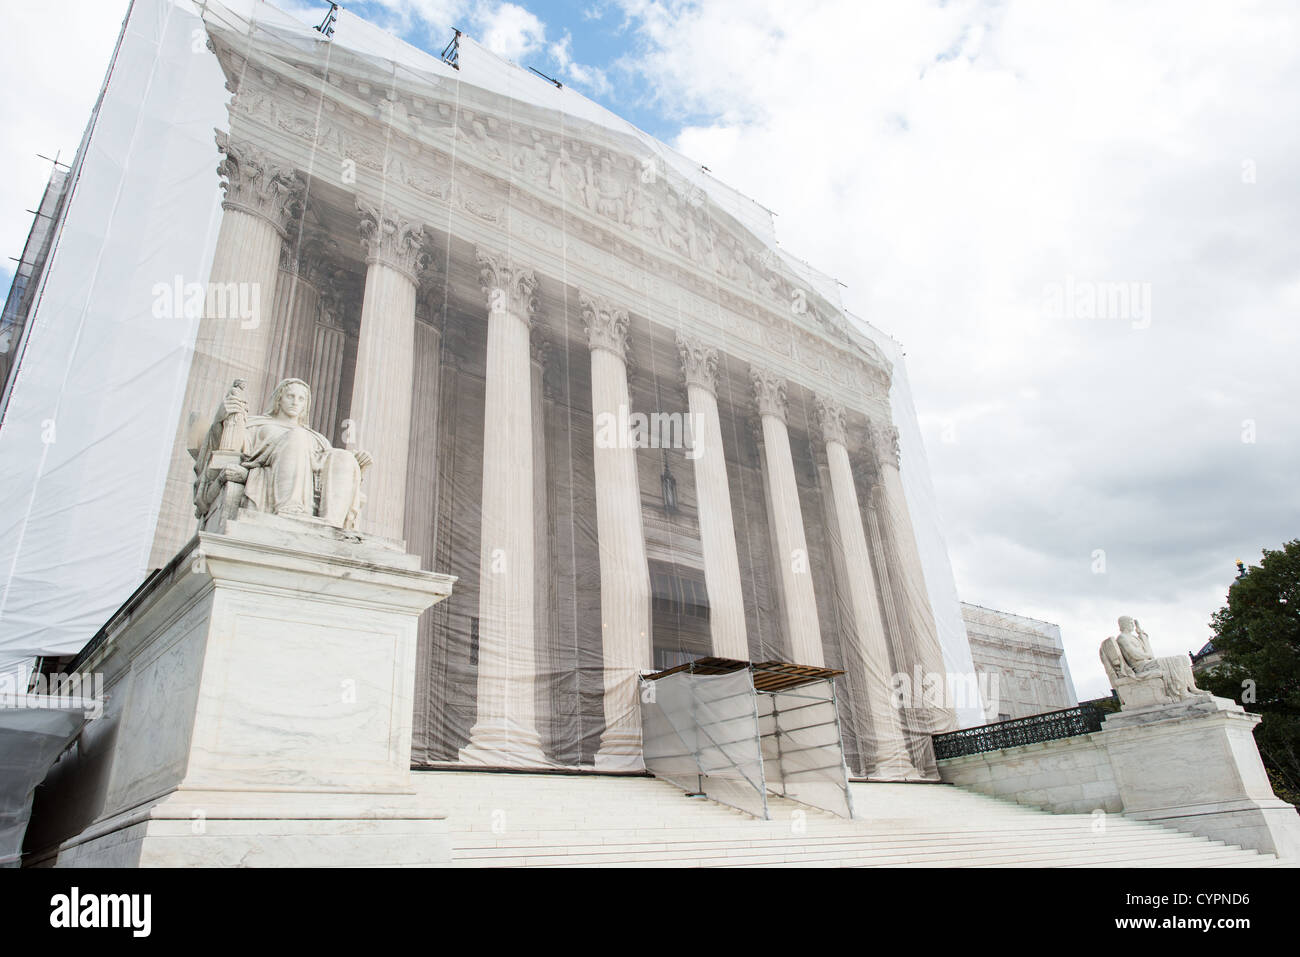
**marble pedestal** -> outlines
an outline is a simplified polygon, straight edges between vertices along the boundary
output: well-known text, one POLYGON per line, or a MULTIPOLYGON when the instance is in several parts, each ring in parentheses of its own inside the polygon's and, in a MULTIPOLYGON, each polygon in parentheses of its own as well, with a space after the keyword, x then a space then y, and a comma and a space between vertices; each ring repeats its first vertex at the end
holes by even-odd
POLYGON ((1172 704, 1161 704, 1119 712, 1105 718, 1101 735, 1119 790, 1126 816, 1155 822, 1292 860, 1300 859, 1300 817, 1293 806, 1274 797, 1253 737, 1253 728, 1262 719, 1229 700, 1203 694, 1172 704))
POLYGON ((201 532, 108 623, 104 642, 85 667, 106 673, 110 722, 52 785, 64 791, 63 810, 96 806, 92 821, 58 846, 57 866, 366 866, 439 864, 451 859, 445 817, 416 803, 409 772, 417 622, 421 612, 450 594, 454 578, 421 570, 419 559, 394 542, 313 523, 243 512, 220 534, 201 532))

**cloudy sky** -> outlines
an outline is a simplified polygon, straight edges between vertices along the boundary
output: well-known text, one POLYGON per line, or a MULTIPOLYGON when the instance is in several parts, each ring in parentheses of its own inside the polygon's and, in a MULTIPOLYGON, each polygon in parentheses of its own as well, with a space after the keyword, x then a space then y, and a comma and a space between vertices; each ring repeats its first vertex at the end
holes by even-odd
MULTIPOLYGON (((845 304, 903 342, 959 591, 965 600, 1059 622, 1081 698, 1106 692, 1095 649, 1121 612, 1138 616, 1162 655, 1200 648, 1239 559, 1258 562, 1260 550, 1300 536, 1300 123, 1300 15, 1291 4, 952 2, 678 2, 504 3, 497 0, 380 0, 346 7, 437 53, 457 26, 497 52, 579 89, 710 168, 716 176, 774 210, 781 245, 845 282, 845 304)), ((124 0, 58 1, 9 7, 0 41, 6 176, 0 177, 0 234, 5 256, 18 256, 49 166, 35 155, 74 152, 126 8, 124 0)), ((326 4, 294 4, 312 20, 326 4)), ((6 258, 0 283, 6 289, 13 263, 6 258)))

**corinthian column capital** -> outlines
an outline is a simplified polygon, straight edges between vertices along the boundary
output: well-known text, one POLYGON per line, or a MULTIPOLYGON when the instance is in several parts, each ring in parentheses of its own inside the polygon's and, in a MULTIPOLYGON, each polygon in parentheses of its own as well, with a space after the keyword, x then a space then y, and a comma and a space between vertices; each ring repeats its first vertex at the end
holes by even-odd
POLYGON ((844 406, 832 399, 819 395, 815 399, 815 413, 823 434, 824 439, 827 443, 836 442, 847 447, 845 423, 846 412, 844 406))
POLYGON ((401 216, 399 212, 390 206, 371 203, 358 197, 356 201, 356 209, 360 219, 358 226, 368 265, 378 263, 389 267, 405 275, 412 284, 418 286, 420 272, 427 260, 427 239, 421 225, 401 216))
POLYGON ((899 433, 896 427, 889 423, 874 419, 869 422, 870 444, 877 462, 881 465, 889 464, 896 468, 900 468, 900 456, 899 433))
POLYGON ((757 405, 761 415, 773 415, 785 423, 787 415, 787 383, 785 379, 770 370, 758 367, 751 367, 751 380, 757 405))
POLYGON ((590 350, 605 349, 626 363, 628 357, 629 315, 627 310, 617 306, 608 299, 579 291, 579 301, 590 350))
POLYGON ((481 288, 487 298, 487 303, 490 311, 508 313, 530 324, 536 304, 535 295, 537 280, 533 270, 516 263, 507 255, 481 247, 476 247, 476 257, 480 270, 481 288))
POLYGON ((306 184, 293 168, 273 163, 265 153, 242 142, 231 140, 227 133, 217 130, 216 143, 222 158, 217 168, 225 198, 222 205, 226 209, 237 209, 270 222, 284 238, 301 213, 306 184))
POLYGON ((716 395, 716 379, 719 357, 716 348, 705 345, 700 339, 677 333, 676 342, 681 359, 683 373, 687 386, 696 385, 716 395))

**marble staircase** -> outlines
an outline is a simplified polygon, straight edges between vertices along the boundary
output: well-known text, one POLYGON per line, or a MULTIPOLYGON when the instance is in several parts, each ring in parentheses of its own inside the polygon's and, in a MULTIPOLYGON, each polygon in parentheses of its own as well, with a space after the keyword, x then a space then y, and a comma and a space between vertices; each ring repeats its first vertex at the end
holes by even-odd
POLYGON ((436 771, 415 772, 420 803, 447 812, 452 833, 454 867, 582 866, 692 867, 703 866, 815 866, 1252 867, 1281 865, 1275 857, 1116 815, 1056 815, 945 785, 853 783, 857 819, 850 821, 780 798, 768 797, 773 820, 764 821, 705 799, 688 797, 672 784, 648 777, 436 771))

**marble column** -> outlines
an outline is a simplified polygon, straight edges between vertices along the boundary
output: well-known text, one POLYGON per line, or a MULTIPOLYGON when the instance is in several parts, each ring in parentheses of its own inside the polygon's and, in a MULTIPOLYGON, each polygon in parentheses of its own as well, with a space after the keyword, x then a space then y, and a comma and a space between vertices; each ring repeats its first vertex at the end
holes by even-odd
POLYGON ((687 389, 690 420, 696 431, 692 437, 698 511, 706 586, 708 594, 712 652, 716 656, 745 660, 750 660, 743 598, 729 487, 716 394, 718 351, 694 338, 679 334, 676 339, 687 389))
POLYGON ((553 709, 553 690, 558 678, 553 662, 554 656, 550 616, 550 559, 552 553, 549 528, 545 379, 549 340, 539 324, 533 328, 530 343, 531 366, 530 391, 534 426, 532 432, 533 449, 534 583, 534 615, 537 674, 536 686, 537 726, 543 741, 543 752, 550 748, 554 754, 553 709))
POLYGON ((403 538, 414 365, 415 314, 418 272, 426 256, 426 239, 421 227, 389 207, 380 207, 358 198, 356 205, 367 267, 350 410, 343 432, 345 446, 368 451, 377 463, 366 475, 366 502, 360 518, 362 531, 398 540, 403 538))
POLYGON ((591 353, 592 405, 595 429, 594 462, 601 604, 605 726, 595 764, 600 769, 629 770, 643 768, 638 674, 651 667, 651 637, 650 588, 635 451, 630 435, 619 432, 619 424, 628 422, 630 403, 627 370, 628 312, 604 299, 580 292, 579 299, 591 353))
POLYGON ((317 384, 310 376, 314 331, 320 304, 319 290, 330 266, 322 240, 315 236, 281 246, 281 265, 276 287, 272 347, 264 378, 256 393, 259 397, 271 395, 277 385, 286 378, 301 378, 312 387, 312 405, 314 410, 318 400, 317 384))
MULTIPOLYGON (((897 428, 885 422, 871 421, 870 426, 872 444, 882 487, 881 503, 884 508, 877 514, 885 526, 882 530, 893 554, 890 578, 896 604, 907 626, 911 644, 925 672, 944 676, 947 688, 946 670, 920 557, 900 474, 900 454, 897 428)), ((956 729, 956 715, 953 707, 932 707, 932 734, 956 729)))
MULTIPOLYGON (((866 488, 866 506, 863 510, 872 560, 879 573, 882 608, 890 651, 897 671, 907 674, 915 696, 924 688, 924 669, 900 616, 894 596, 898 591, 893 582, 897 564, 891 557, 892 552, 886 545, 881 528, 881 516, 884 511, 884 490, 878 483, 866 488)), ((904 704, 900 715, 905 738, 908 742, 913 764, 926 778, 937 778, 938 774, 931 737, 931 727, 934 717, 931 708, 922 708, 915 697, 904 704)))
POLYGON ((345 273, 337 271, 327 278, 321 291, 313 335, 310 370, 307 380, 312 386, 313 394, 311 417, 312 428, 334 441, 336 434, 346 341, 345 323, 350 315, 354 324, 359 311, 361 295, 356 290, 359 286, 345 273))
POLYGON ((847 604, 863 671, 859 685, 866 702, 872 726, 871 778, 899 780, 920 777, 913 765, 902 730, 900 716, 891 696, 891 661, 855 483, 847 449, 844 407, 819 395, 816 400, 816 412, 825 442, 837 526, 848 583, 847 604))
MULTIPOLYGON (((439 403, 441 388, 441 330, 436 326, 417 317, 414 342, 414 384, 412 396, 412 415, 405 504, 405 537, 408 552, 420 555, 423 569, 437 568, 435 550, 439 456, 439 403)), ((416 651, 416 677, 413 725, 412 764, 426 763, 433 758, 429 735, 432 700, 429 684, 436 635, 435 624, 436 606, 419 615, 416 651)), ((430 316, 426 300, 420 302, 421 316, 430 316)), ((434 294, 441 301, 441 288, 436 288, 434 294)))
POLYGON ((751 369, 751 379, 761 419, 764 474, 770 497, 777 548, 776 560, 782 585, 782 600, 792 663, 820 667, 824 666, 824 656, 803 520, 786 422, 787 406, 785 379, 768 370, 755 367, 751 369))
MULTIPOLYGON (((234 379, 245 379, 250 394, 260 388, 271 359, 274 328, 273 315, 282 244, 301 212, 305 184, 291 168, 279 165, 258 150, 218 132, 216 145, 223 158, 218 167, 224 193, 223 215, 206 288, 204 313, 199 324, 150 559, 153 567, 165 565, 197 529, 193 503, 194 461, 188 450, 196 435, 207 429, 234 379)), ((258 413, 269 396, 249 394, 258 413)))
POLYGON ((534 273, 504 256, 481 248, 476 253, 488 309, 484 417, 477 699, 477 718, 468 745, 459 752, 462 762, 498 766, 534 766, 546 763, 536 726, 535 675, 535 608, 534 429, 531 378, 530 331, 537 282, 534 273))

